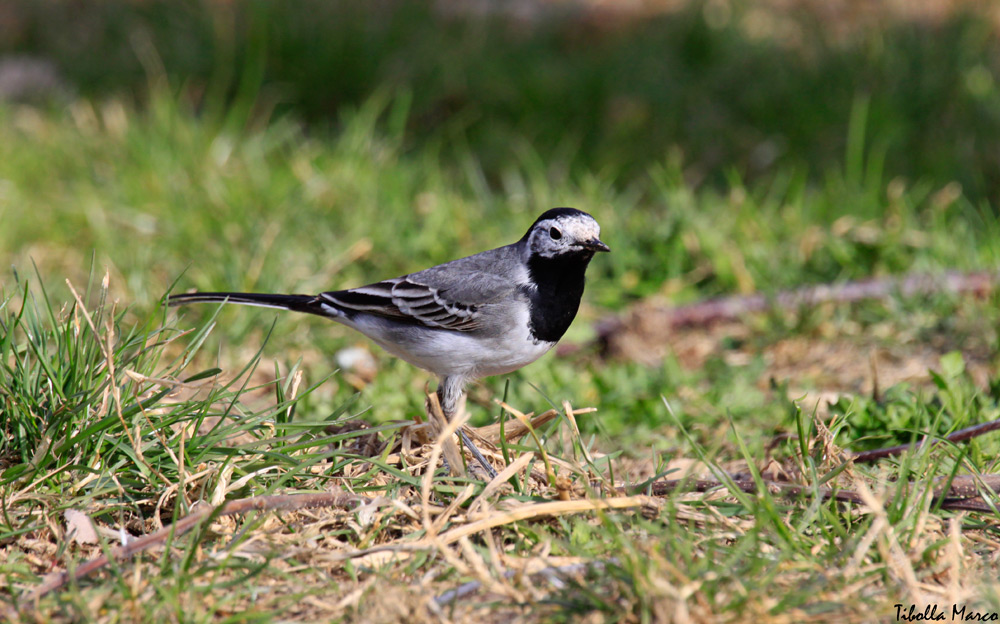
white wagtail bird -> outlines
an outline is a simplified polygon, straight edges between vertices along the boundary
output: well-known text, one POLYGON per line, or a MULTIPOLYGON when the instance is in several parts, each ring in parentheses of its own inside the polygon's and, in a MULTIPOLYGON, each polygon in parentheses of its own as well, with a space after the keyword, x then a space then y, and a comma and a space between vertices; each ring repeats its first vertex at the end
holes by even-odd
MULTIPOLYGON (((594 217, 574 208, 555 208, 542 213, 518 242, 402 276, 351 289, 326 292, 316 295, 207 292, 170 295, 169 306, 201 302, 224 302, 297 311, 326 317, 359 331, 393 355, 439 376, 438 396, 444 416, 450 420, 459 409, 467 382, 483 377, 508 373, 530 364, 549 351, 566 332, 578 310, 584 288, 585 270, 596 252, 609 252, 609 247, 599 239, 600 228, 594 217)), ((489 474, 494 471, 463 433, 461 437, 489 474)))

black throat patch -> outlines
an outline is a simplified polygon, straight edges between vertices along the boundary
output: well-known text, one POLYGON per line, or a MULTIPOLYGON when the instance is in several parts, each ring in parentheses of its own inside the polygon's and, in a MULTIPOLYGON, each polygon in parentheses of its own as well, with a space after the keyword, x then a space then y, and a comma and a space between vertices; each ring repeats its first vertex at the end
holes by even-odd
POLYGON ((584 288, 584 274, 593 255, 592 251, 581 251, 573 254, 563 254, 557 257, 547 258, 535 255, 528 260, 528 268, 532 281, 537 285, 536 289, 525 289, 525 293, 528 297, 530 310, 529 324, 534 340, 549 342, 557 342, 564 334, 572 322, 578 310, 584 288))

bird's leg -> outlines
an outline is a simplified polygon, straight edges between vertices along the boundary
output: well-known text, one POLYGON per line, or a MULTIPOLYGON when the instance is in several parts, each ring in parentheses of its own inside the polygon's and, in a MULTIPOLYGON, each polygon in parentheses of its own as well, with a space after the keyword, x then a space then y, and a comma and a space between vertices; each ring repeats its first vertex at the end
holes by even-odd
MULTIPOLYGON (((464 389, 464 380, 457 377, 447 376, 442 378, 437 390, 438 397, 444 417, 450 422, 457 414, 461 413, 464 409, 466 395, 464 389)), ((473 456, 482 467, 491 480, 498 474, 460 426, 458 433, 464 444, 473 456)))
POLYGON ((437 393, 443 414, 448 421, 451 421, 454 416, 460 412, 465 394, 464 389, 464 380, 456 376, 443 376, 437 389, 437 393))

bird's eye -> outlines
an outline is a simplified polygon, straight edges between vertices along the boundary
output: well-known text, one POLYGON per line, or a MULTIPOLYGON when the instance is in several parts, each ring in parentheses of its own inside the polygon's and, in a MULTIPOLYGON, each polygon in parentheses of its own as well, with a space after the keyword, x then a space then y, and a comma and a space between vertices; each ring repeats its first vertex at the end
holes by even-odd
POLYGON ((550 237, 554 240, 558 240, 562 238, 562 233, 557 228, 553 227, 549 231, 550 237))

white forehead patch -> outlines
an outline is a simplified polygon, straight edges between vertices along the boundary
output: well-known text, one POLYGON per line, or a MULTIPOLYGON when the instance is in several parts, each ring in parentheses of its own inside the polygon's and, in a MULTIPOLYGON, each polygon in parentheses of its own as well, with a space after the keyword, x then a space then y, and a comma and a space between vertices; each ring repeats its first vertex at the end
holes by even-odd
POLYGON ((599 237, 600 233, 600 227, 596 220, 589 216, 581 214, 575 215, 566 215, 552 219, 548 219, 538 224, 546 231, 552 227, 558 228, 564 237, 579 241, 588 240, 592 240, 599 237))

